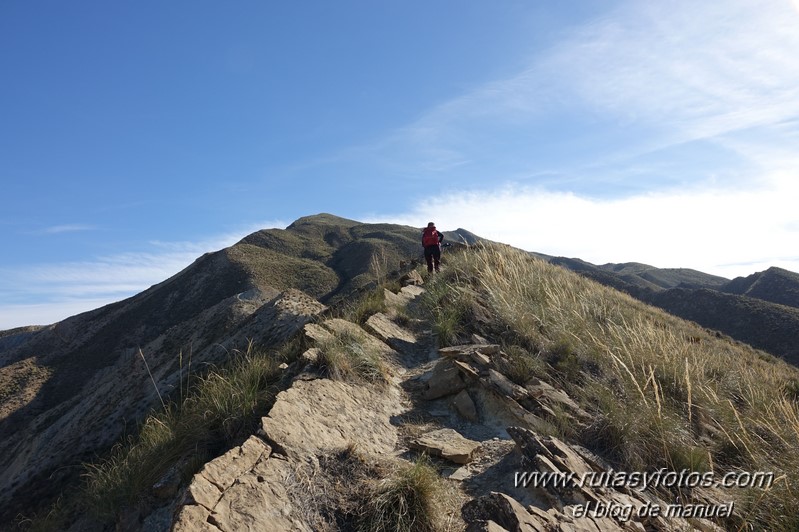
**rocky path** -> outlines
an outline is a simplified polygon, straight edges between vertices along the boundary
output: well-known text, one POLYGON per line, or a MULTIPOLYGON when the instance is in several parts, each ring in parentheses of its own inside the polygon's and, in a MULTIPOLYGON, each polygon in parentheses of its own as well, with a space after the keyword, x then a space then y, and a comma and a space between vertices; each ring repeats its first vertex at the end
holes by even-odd
MULTIPOLYGON (((349 527, 345 509, 353 504, 354 472, 345 467, 357 452, 360 462, 389 463, 427 453, 458 496, 448 518, 451 530, 576 530, 720 530, 707 521, 634 516, 640 506, 667 503, 623 488, 566 488, 542 490, 515 485, 518 471, 577 473, 606 470, 607 466, 589 452, 551 437, 540 437, 537 431, 556 410, 579 419, 588 416, 567 394, 540 380, 517 385, 499 371, 504 352, 484 338, 473 337, 471 344, 437 350, 428 324, 407 318, 406 310, 424 290, 417 286, 406 286, 397 294, 386 292, 389 311, 370 316, 363 327, 337 318, 306 326, 306 334, 320 346, 336 334, 358 339, 360 346, 391 361, 389 382, 382 387, 322 378, 315 363, 319 347, 309 350, 291 370, 297 374, 291 387, 280 393, 261 430, 244 443, 205 465, 194 477, 174 510, 173 531, 228 531, 337 530, 349 527), (579 508, 587 503, 617 509, 616 514, 579 516, 579 508), (621 510, 629 507, 630 517, 621 510)), ((150 529, 157 529, 164 516, 151 516, 150 529)))

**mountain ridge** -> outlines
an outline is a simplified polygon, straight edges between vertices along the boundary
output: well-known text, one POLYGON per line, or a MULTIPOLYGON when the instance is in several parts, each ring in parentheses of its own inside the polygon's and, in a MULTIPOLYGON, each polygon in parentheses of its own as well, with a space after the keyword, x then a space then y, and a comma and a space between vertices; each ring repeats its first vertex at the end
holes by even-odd
MULTIPOLYGON (((334 307, 348 304, 354 296, 371 298, 378 279, 398 278, 393 265, 420 257, 419 229, 389 224, 365 224, 324 214, 299 219, 285 230, 258 230, 227 249, 204 255, 178 274, 127 300, 85 313, 38 331, 21 331, 27 337, 0 353, 0 389, 18 389, 19 403, 4 401, 0 429, 5 438, 0 443, 0 477, 4 478, 1 522, 7 522, 30 506, 32 498, 50 500, 75 479, 80 463, 105 452, 127 432, 125 427, 142 422, 164 397, 174 396, 185 383, 184 359, 190 355, 195 368, 213 368, 253 345, 278 345, 309 330, 309 324, 328 320, 334 307)), ((596 349, 576 346, 578 327, 603 327, 613 305, 639 309, 626 300, 616 299, 567 331, 556 321, 543 339, 519 338, 511 331, 515 318, 493 325, 504 310, 472 295, 494 288, 481 282, 468 264, 447 277, 458 290, 450 289, 446 283, 431 283, 431 298, 441 298, 431 308, 442 316, 432 327, 441 343, 461 338, 466 325, 514 348, 486 366, 485 358, 464 353, 462 363, 478 360, 491 384, 484 385, 521 401, 522 412, 512 403, 502 403, 526 420, 523 408, 531 408, 555 424, 573 418, 573 412, 558 422, 552 407, 534 406, 530 394, 516 389, 505 373, 528 385, 531 375, 519 372, 552 367, 555 375, 570 376, 557 386, 567 386, 570 378, 580 383, 596 371, 596 349), (451 307, 460 313, 451 323, 444 312, 451 307)), ((726 344, 715 336, 690 329, 691 333, 675 333, 673 340, 680 351, 713 344, 719 353, 734 352, 755 360, 769 356, 726 344)), ((592 269, 582 262, 586 270, 631 286, 612 271, 641 271, 641 265, 592 269)), ((461 229, 445 233, 449 241, 479 242, 479 237, 461 229)), ((589 293, 596 288, 569 278, 568 284, 552 289, 589 293)), ((660 281, 697 275, 677 272, 651 278, 660 281)), ((327 345, 324 334, 316 333, 320 351, 327 345)), ((655 316, 654 322, 672 323, 676 318, 655 316)), ((385 340, 404 347, 406 340, 390 337, 385 340)), ((520 319, 528 319, 532 312, 527 308, 519 311, 520 319)), ((395 297, 379 290, 375 294, 387 301, 395 297)), ((490 265, 498 272, 505 267, 501 260, 490 265)), ((406 314, 398 323, 413 323, 414 318, 406 314)), ((380 326, 372 319, 370 335, 380 326)), ((226 449, 211 447, 212 455, 226 449)), ((517 249, 503 256, 516 257, 517 249)), ((506 279, 492 277, 497 284, 506 279)))
MULTIPOLYGON (((43 489, 52 482, 37 480, 65 470, 63 454, 74 454, 67 462, 72 467, 120 437, 127 423, 140 421, 151 406, 156 406, 161 388, 167 393, 179 385, 178 354, 192 352, 195 365, 219 363, 232 350, 246 347, 245 337, 234 343, 223 341, 268 304, 279 305, 278 295, 294 288, 311 298, 290 292, 289 298, 297 309, 295 322, 271 340, 287 336, 330 303, 360 289, 374 280, 373 268, 394 269, 400 260, 420 255, 419 229, 389 224, 364 224, 324 213, 298 219, 286 229, 270 229, 254 232, 227 249, 204 254, 177 274, 129 298, 66 319, 38 330, 21 329, 0 339, 0 388, 30 398, 20 407, 6 401, 0 409, 0 434, 9 435, 0 441, 0 475, 5 481, 0 492, 0 505, 7 503, 30 479, 43 489), (104 412, 103 427, 91 439, 84 439, 75 427, 95 425, 85 397, 91 396, 100 401, 95 390, 104 387, 101 376, 111 372, 136 372, 133 379, 123 379, 116 390, 108 390, 110 402, 119 402, 118 412, 104 412), (10 452, 42 440, 41 424, 48 424, 54 416, 65 417, 67 411, 86 411, 87 421, 75 421, 71 430, 51 430, 38 452, 10 452), (154 389, 146 365, 162 368, 154 389), (34 458, 44 452, 45 458, 34 458)), ((460 238, 455 233, 445 232, 449 237, 460 238)))
POLYGON ((639 263, 594 265, 583 260, 535 254, 554 264, 560 265, 605 285, 629 294, 642 301, 761 349, 799 365, 799 349, 794 342, 799 326, 799 274, 775 267, 747 276, 731 280, 685 268, 670 268, 662 269, 639 263))
POLYGON ((779 267, 771 267, 761 272, 757 272, 748 276, 734 279, 725 285, 721 290, 728 293, 748 296, 774 303, 799 308, 799 274, 779 267))

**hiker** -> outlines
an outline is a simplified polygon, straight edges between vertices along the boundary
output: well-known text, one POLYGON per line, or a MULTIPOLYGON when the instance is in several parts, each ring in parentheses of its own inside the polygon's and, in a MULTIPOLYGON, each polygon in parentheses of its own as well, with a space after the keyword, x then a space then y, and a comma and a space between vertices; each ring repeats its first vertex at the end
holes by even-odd
POLYGON ((423 232, 422 237, 422 244, 424 248, 424 255, 427 263, 428 271, 432 273, 434 269, 438 273, 440 270, 441 244, 444 238, 442 233, 438 232, 433 222, 430 222, 423 232))

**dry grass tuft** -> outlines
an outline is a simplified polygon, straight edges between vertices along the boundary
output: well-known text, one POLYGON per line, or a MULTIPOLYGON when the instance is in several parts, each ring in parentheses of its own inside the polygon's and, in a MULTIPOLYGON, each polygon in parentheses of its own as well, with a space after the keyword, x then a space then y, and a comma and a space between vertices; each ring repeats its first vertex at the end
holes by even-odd
POLYGON ((446 489, 441 478, 423 457, 413 464, 397 468, 386 478, 378 482, 367 496, 360 510, 357 529, 363 532, 436 532, 446 528, 442 518, 444 514, 441 505, 446 498, 446 489))
POLYGON ((390 368, 384 357, 365 341, 365 336, 343 332, 335 332, 330 339, 319 344, 320 354, 317 364, 331 379, 353 382, 364 382, 382 385, 388 384, 390 377, 390 368))

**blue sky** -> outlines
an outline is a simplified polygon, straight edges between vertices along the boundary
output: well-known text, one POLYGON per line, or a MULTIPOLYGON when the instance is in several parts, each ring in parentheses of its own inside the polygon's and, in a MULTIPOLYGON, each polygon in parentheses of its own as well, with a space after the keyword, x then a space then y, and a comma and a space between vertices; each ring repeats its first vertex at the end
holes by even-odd
POLYGON ((637 261, 664 267, 690 267, 732 278, 777 265, 799 272, 799 52, 799 1, 671 1, 322 2, 30 2, 10 0, 0 4, 0 187, 0 329, 52 321, 132 295, 174 274, 204 252, 219 249, 262 227, 284 227, 298 217, 324 211, 363 221, 392 221, 421 227, 432 219, 443 229, 461 228, 532 251, 583 258, 595 263, 637 261))

